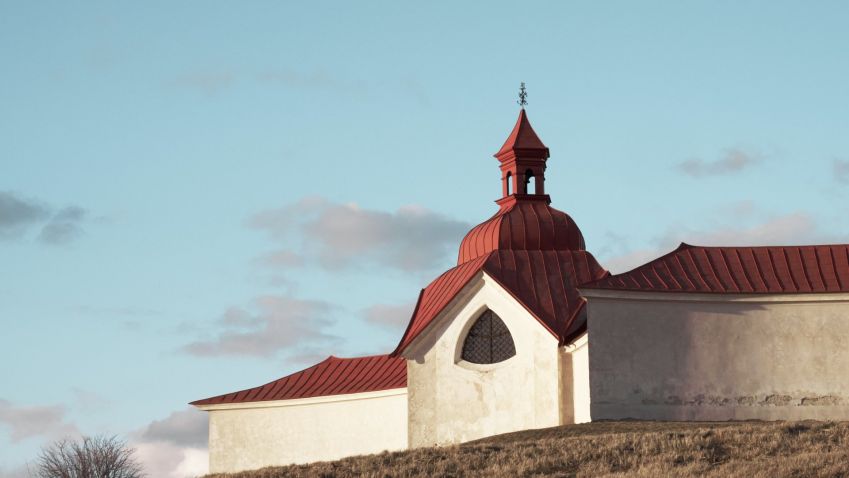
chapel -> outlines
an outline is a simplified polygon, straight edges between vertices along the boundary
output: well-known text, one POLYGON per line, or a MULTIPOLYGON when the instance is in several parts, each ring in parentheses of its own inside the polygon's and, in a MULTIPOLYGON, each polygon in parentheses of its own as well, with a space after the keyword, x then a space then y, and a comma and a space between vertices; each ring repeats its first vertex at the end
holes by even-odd
POLYGON ((495 155, 501 172, 501 193, 495 214, 469 231, 460 244, 456 265, 433 280, 420 292, 412 317, 396 348, 386 355, 348 358, 330 357, 312 367, 253 388, 191 402, 209 413, 210 472, 231 472, 268 466, 338 459, 353 455, 453 444, 507 432, 608 419, 703 420, 849 419, 849 269, 849 245, 734 247, 702 247, 683 244, 667 254, 625 273, 611 276, 586 248, 582 233, 570 215, 553 207, 544 182, 549 151, 534 131, 523 106, 510 135, 495 155))

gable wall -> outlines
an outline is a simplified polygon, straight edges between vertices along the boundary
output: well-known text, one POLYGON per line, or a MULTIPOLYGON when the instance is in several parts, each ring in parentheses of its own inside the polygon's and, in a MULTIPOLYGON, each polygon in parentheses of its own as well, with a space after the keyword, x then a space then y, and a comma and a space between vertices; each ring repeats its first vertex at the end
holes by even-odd
POLYGON ((457 443, 511 431, 552 426, 560 424, 558 374, 559 356, 557 339, 492 279, 485 274, 480 274, 455 301, 403 354, 408 360, 409 422, 410 447, 417 447, 457 443), (510 329, 516 348, 516 356, 504 362, 487 366, 466 363, 460 359, 462 344, 468 330, 486 306, 492 309, 510 329))
POLYGON ((810 295, 793 302, 783 295, 742 300, 728 296, 702 298, 668 294, 655 294, 655 300, 639 300, 635 298, 589 297, 589 336, 592 340, 589 357, 592 419, 726 420, 731 419, 849 419, 849 304, 849 295, 839 298, 810 295))

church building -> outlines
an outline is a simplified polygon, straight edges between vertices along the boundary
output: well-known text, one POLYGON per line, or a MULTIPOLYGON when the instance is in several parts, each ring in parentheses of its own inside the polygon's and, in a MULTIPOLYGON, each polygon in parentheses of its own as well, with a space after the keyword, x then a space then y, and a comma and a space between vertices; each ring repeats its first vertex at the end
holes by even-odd
POLYGON ((196 401, 191 404, 209 413, 210 472, 230 472, 261 467, 337 459, 353 455, 459 443, 506 432, 608 419, 703 420, 849 419, 849 263, 849 245, 742 247, 702 247, 683 244, 669 253, 624 274, 612 275, 586 250, 583 235, 571 216, 552 207, 544 185, 549 150, 535 133, 523 108, 511 133, 495 156, 501 169, 501 193, 496 214, 471 230, 461 242, 456 265, 422 289, 410 321, 395 350, 386 355, 350 358, 331 357, 307 369, 257 387, 196 401))

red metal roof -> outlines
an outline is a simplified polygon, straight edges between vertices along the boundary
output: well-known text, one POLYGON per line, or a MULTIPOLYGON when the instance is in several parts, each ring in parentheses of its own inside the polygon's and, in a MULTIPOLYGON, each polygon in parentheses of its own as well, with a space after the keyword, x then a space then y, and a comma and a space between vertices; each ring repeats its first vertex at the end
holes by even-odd
POLYGON ((464 238, 459 249, 458 264, 483 256, 494 250, 585 250, 585 243, 581 231, 569 215, 550 206, 548 195, 532 195, 520 196, 512 195, 498 201, 500 209, 493 217, 472 229, 464 238))
POLYGON ((261 386, 192 402, 191 405, 209 405, 295 399, 386 390, 407 387, 406 364, 405 359, 386 355, 349 358, 340 358, 332 356, 313 366, 261 386))
POLYGON ((515 156, 520 154, 537 153, 549 157, 549 151, 534 131, 527 117, 525 110, 521 109, 518 119, 511 133, 501 148, 494 156, 500 160, 506 156, 515 156))
POLYGON ((626 273, 611 276, 583 286, 588 289, 709 293, 806 293, 849 292, 849 245, 781 246, 746 247, 704 247, 682 244, 676 250, 626 273))
POLYGON ((493 251, 461 264, 441 275, 422 291, 410 322, 393 355, 400 354, 420 333, 424 331, 476 274, 482 271, 491 276, 564 344, 582 332, 586 326, 584 316, 580 314, 585 302, 576 289, 580 284, 598 279, 608 274, 587 251, 555 250, 507 250, 493 251))

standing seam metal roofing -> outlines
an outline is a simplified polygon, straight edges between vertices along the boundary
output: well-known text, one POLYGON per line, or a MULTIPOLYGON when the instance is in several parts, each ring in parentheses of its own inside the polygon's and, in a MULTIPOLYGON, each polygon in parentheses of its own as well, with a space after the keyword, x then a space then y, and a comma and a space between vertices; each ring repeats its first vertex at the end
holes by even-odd
POLYGON ((192 402, 191 405, 210 405, 296 399, 387 390, 407 387, 405 359, 383 355, 373 356, 350 358, 340 358, 332 356, 311 367, 260 386, 192 402))
POLYGON ((461 243, 458 256, 458 265, 496 250, 585 250, 585 244, 583 236, 573 219, 567 214, 548 205, 548 196, 512 196, 502 200, 500 209, 493 217, 475 227, 466 235, 461 243))
POLYGON ((525 110, 522 108, 513 129, 505 142, 499 150, 494 156, 500 160, 503 158, 508 157, 517 153, 536 153, 542 156, 548 157, 549 151, 533 129, 529 121, 525 110))
POLYGON ((749 293, 753 294, 849 292, 849 245, 777 246, 743 247, 700 247, 682 243, 677 249, 661 257, 627 272, 602 279, 582 286, 586 289, 708 293, 749 293))
POLYGON ((408 327, 392 356, 398 356, 419 334, 424 331, 478 272, 483 271, 492 277, 534 316, 545 327, 564 344, 575 337, 585 329, 585 317, 580 314, 585 302, 576 289, 580 284, 596 280, 608 274, 588 251, 561 251, 498 250, 459 265, 443 274, 423 289, 408 327))

